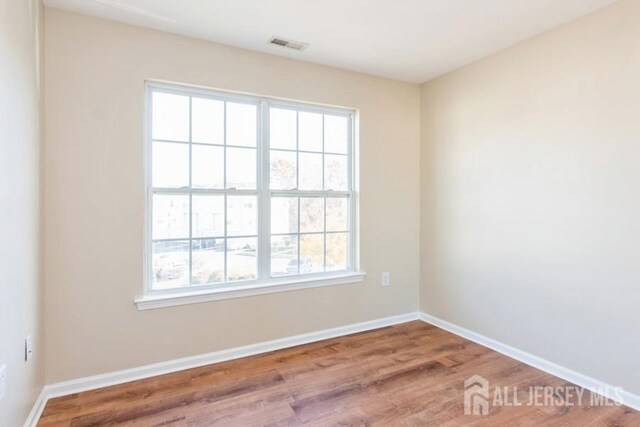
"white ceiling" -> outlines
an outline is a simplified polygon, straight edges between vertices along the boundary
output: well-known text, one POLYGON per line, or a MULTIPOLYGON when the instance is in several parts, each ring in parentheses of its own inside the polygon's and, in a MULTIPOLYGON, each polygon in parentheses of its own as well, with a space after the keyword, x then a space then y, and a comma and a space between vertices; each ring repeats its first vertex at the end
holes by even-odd
POLYGON ((423 82, 614 2, 616 0, 178 0, 45 0, 45 5, 112 20, 200 38, 263 52, 411 82, 423 82), (301 53, 266 43, 272 35, 309 43, 309 47, 301 53))

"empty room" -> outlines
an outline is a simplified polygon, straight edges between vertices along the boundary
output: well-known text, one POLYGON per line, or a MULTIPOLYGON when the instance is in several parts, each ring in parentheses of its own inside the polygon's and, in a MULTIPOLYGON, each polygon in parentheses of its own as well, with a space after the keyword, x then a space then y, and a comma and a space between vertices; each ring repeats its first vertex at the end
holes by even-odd
POLYGON ((640 0, 0 0, 0 427, 173 426, 640 426, 640 87, 640 0))

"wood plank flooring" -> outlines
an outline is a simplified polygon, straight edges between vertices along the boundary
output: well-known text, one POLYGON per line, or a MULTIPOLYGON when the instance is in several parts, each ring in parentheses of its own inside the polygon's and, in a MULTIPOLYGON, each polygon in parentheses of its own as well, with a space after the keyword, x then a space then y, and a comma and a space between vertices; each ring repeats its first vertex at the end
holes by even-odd
POLYGON ((369 425, 396 426, 640 426, 640 413, 623 406, 590 406, 590 393, 585 392, 582 406, 527 406, 528 390, 535 386, 565 387, 571 384, 488 349, 422 322, 416 321, 246 358, 53 399, 48 402, 38 425, 43 426, 300 426, 369 425), (476 373, 490 381, 492 401, 494 387, 518 387, 520 407, 490 406, 489 415, 464 415, 464 380, 476 373))

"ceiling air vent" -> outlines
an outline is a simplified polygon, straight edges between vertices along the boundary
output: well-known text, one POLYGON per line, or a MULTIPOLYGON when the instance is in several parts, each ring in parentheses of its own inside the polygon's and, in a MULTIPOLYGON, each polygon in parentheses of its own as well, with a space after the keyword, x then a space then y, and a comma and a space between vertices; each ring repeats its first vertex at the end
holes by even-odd
POLYGON ((285 47, 296 50, 301 51, 308 47, 308 43, 299 42, 285 39, 280 37, 272 37, 269 43, 275 45, 285 47))

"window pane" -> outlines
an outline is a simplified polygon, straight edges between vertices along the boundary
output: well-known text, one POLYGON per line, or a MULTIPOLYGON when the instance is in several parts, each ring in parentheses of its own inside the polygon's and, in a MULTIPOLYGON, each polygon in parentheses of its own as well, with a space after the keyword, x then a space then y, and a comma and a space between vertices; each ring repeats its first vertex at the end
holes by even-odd
POLYGON ((189 240, 175 241, 153 242, 152 266, 153 274, 153 289, 163 289, 187 285, 189 284, 189 240))
POLYGON ((213 237, 224 236, 224 195, 192 195, 192 229, 193 237, 213 237))
POLYGON ((192 98, 192 133, 191 137, 193 142, 217 144, 224 144, 224 102, 210 99, 198 98, 192 98))
POLYGON ((300 232, 320 232, 324 231, 324 198, 317 197, 315 198, 300 198, 300 232))
POLYGON ((296 188, 296 153, 294 152, 271 150, 270 155, 270 188, 278 190, 287 190, 296 188))
POLYGON ((206 188, 208 189, 215 188, 219 189, 224 187, 224 147, 192 145, 192 188, 206 188))
POLYGON ((189 237, 189 195, 165 195, 153 194, 153 210, 152 233, 153 239, 162 239, 185 238, 189 237))
POLYGON ((322 154, 303 153, 299 153, 299 190, 322 190, 322 154))
POLYGON ((326 236, 327 252, 326 263, 327 261, 327 271, 344 270, 347 268, 349 233, 333 233, 326 236))
POLYGON ((271 276, 282 276, 296 274, 298 273, 298 244, 297 246, 298 236, 275 236, 271 238, 271 276))
POLYGON ((232 236, 251 236, 257 234, 257 196, 233 196, 229 195, 227 198, 227 235, 232 236))
POLYGON ((326 199, 326 231, 349 231, 349 226, 348 203, 349 199, 346 198, 330 197, 326 199))
POLYGON ((307 273, 320 272, 324 270, 323 266, 324 264, 324 234, 312 234, 308 235, 300 235, 300 273, 302 274, 307 273))
POLYGON ((299 112, 298 114, 299 136, 299 150, 322 152, 323 134, 323 129, 322 114, 299 112))
POLYGON ((192 284, 199 284, 218 283, 224 281, 224 239, 205 239, 201 240, 196 240, 192 241, 192 284))
POLYGON ((348 190, 348 166, 347 161, 348 157, 343 155, 325 155, 325 190, 344 191, 348 190))
POLYGON ((227 102, 226 107, 227 137, 226 144, 231 145, 254 147, 256 146, 257 130, 257 110, 255 105, 227 102))
POLYGON ((234 148, 227 147, 227 180, 226 184, 227 188, 248 189, 256 189, 256 171, 257 167, 256 160, 256 149, 234 148))
POLYGON ((152 147, 152 187, 174 188, 187 187, 189 184, 189 144, 167 143, 154 141, 152 147))
POLYGON ((348 152, 348 117, 325 115, 324 118, 324 152, 347 154, 348 152))
POLYGON ((298 199, 295 197, 274 197, 271 201, 271 234, 277 234, 296 233, 298 229, 298 199))
POLYGON ((230 281, 255 279, 257 276, 257 238, 232 238, 227 240, 227 267, 228 269, 227 278, 230 281))
POLYGON ((158 92, 153 92, 152 119, 152 139, 158 139, 189 142, 189 97, 158 92))
POLYGON ((297 121, 296 111, 292 110, 274 108, 270 108, 269 112, 270 118, 270 147, 275 148, 295 150, 296 148, 296 119, 297 121))

